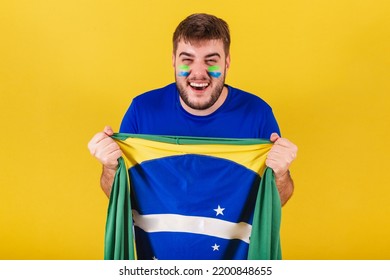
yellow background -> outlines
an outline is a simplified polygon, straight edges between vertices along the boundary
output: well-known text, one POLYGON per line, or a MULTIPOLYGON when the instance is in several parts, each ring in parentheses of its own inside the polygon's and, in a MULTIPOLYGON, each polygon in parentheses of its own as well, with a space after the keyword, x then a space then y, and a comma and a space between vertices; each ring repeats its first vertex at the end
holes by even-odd
POLYGON ((99 188, 100 166, 87 151, 88 140, 108 123, 117 131, 122 117, 134 95, 172 82, 174 77, 171 62, 171 36, 178 22, 192 12, 209 12, 223 18, 230 24, 232 37, 232 62, 227 81, 231 85, 258 94, 273 107, 284 136, 299 145, 298 157, 292 168, 296 189, 293 199, 283 208, 282 235, 283 255, 285 259, 390 259, 390 173, 389 169, 390 71, 390 2, 386 0, 270 1, 139 1, 121 0, 105 1, 83 0, 54 1, 44 0, 16 0, 0 2, 0 112, 1 126, 0 149, 0 259, 102 259, 107 200, 99 188))

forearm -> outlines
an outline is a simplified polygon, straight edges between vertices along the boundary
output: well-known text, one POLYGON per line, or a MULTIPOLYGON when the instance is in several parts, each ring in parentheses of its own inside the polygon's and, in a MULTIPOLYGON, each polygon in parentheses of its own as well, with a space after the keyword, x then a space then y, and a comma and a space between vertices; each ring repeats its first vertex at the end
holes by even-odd
POLYGON ((290 175, 289 171, 280 177, 275 177, 275 180, 279 194, 282 206, 285 205, 292 195, 294 190, 294 183, 290 175))
POLYGON ((103 168, 100 181, 101 187, 103 191, 109 199, 111 192, 112 186, 114 179, 116 171, 116 169, 112 169, 108 168, 103 165, 103 168))

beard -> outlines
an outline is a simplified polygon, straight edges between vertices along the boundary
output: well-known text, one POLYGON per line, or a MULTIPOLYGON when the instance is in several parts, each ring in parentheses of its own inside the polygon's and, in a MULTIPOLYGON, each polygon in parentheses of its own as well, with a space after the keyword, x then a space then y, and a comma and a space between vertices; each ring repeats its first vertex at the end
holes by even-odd
POLYGON ((212 83, 208 81, 204 81, 209 83, 208 88, 213 84, 214 87, 206 100, 200 101, 194 100, 191 97, 192 94, 188 88, 189 87, 187 80, 180 82, 176 79, 176 84, 181 98, 186 105, 191 108, 197 110, 205 110, 213 106, 220 96, 224 87, 225 83, 225 74, 218 79, 213 79, 212 83))

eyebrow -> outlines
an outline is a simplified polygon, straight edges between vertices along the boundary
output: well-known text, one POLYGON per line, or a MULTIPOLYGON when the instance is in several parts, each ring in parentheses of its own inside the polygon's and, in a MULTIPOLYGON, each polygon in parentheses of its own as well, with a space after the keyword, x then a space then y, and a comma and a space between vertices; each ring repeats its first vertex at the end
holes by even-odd
MULTIPOLYGON (((183 56, 193 57, 196 56, 190 53, 185 52, 182 52, 178 55, 180 56, 178 57, 183 56)), ((211 53, 205 56, 207 58, 213 57, 214 56, 218 56, 219 58, 221 57, 219 53, 215 52, 216 53, 211 53)))
POLYGON ((186 52, 181 52, 179 55, 179 57, 183 55, 184 56, 194 57, 195 56, 191 54, 186 52))
POLYGON ((221 57, 219 53, 212 53, 207 55, 206 54, 206 58, 213 57, 214 56, 218 56, 220 59, 221 57))

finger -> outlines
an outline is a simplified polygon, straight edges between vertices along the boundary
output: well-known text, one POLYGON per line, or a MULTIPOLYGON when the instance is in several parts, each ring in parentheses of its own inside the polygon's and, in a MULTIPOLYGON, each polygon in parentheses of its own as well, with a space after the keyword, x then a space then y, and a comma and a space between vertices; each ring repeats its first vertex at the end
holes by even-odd
POLYGON ((108 137, 105 133, 101 132, 100 132, 96 134, 95 134, 89 142, 88 144, 88 148, 90 151, 92 155, 94 155, 96 151, 97 146, 98 146, 101 141, 108 137))
POLYGON ((105 144, 105 146, 100 146, 96 151, 95 157, 104 165, 110 168, 115 168, 118 164, 117 160, 121 155, 122 157, 122 151, 121 151, 119 146, 114 142, 110 142, 112 143, 105 144))
POLYGON ((271 150, 273 149, 275 151, 293 155, 293 158, 295 158, 297 154, 298 150, 298 147, 294 144, 288 140, 284 138, 279 138, 274 144, 274 145, 271 150))
POLYGON ((272 133, 270 137, 270 141, 274 143, 275 142, 281 137, 277 134, 279 133, 274 133, 276 132, 272 133))
POLYGON ((265 164, 266 162, 266 166, 270 168, 276 173, 277 173, 279 169, 278 162, 275 160, 268 158, 267 157, 265 164))
POLYGON ((104 133, 108 135, 108 136, 112 136, 114 133, 111 127, 112 126, 105 126, 104 131, 104 133))
POLYGON ((279 138, 273 143, 275 144, 286 147, 292 147, 294 144, 287 139, 285 138, 279 138))
POLYGON ((89 150, 92 155, 97 156, 97 154, 100 150, 100 153, 104 151, 107 146, 115 142, 112 138, 103 132, 99 132, 101 133, 96 134, 91 140, 88 145, 89 150))
POLYGON ((288 147, 283 146, 278 144, 274 144, 270 150, 268 154, 268 156, 282 154, 290 153, 290 148, 288 147))
POLYGON ((116 150, 112 151, 103 158, 101 159, 101 163, 108 168, 113 169, 115 169, 118 165, 118 157, 119 159, 122 155, 122 151, 120 150, 116 150))
POLYGON ((96 147, 97 153, 98 151, 97 155, 105 155, 117 150, 120 150, 120 148, 116 142, 114 141, 109 137, 106 138, 99 142, 99 143, 96 147))
POLYGON ((284 174, 288 171, 290 164, 286 162, 275 160, 276 159, 267 158, 266 161, 266 166, 270 168, 274 171, 274 174, 278 177, 284 174))

